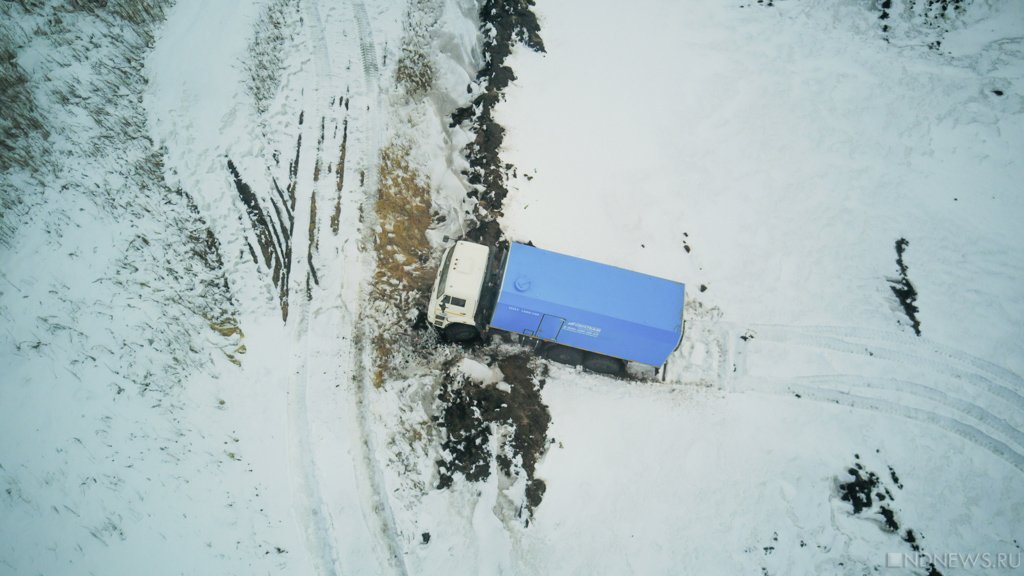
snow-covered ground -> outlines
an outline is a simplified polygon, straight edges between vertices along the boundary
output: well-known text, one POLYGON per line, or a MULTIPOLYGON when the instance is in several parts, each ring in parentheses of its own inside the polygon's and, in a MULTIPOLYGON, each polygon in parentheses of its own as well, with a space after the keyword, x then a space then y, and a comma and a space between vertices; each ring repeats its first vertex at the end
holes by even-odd
POLYGON ((615 380, 560 366, 502 364, 515 348, 448 348, 402 328, 415 317, 415 289, 380 290, 383 245, 402 236, 375 201, 397 181, 429 195, 428 266, 444 242, 473 224, 463 148, 473 135, 448 117, 480 93, 475 73, 483 64, 478 2, 459 0, 392 2, 137 0, 98 5, 54 2, 0 3, 0 40, 5 51, 0 231, 0 574, 797 574, 928 573, 914 546, 944 574, 976 573, 961 555, 984 554, 1005 564, 986 573, 1019 573, 1024 535, 1024 306, 1020 183, 1024 176, 1024 5, 1013 1, 950 2, 947 19, 929 17, 924 3, 894 2, 881 21, 881 3, 780 0, 774 3, 542 2, 537 7, 546 54, 517 47, 508 62, 518 76, 494 110, 506 131, 502 159, 515 165, 500 223, 510 239, 682 281, 688 285, 687 336, 661 380, 615 380), (444 489, 445 401, 458 386, 479 386, 494 398, 516 398, 533 373, 551 421, 534 477, 547 487, 530 513, 525 455, 511 450, 524 423, 480 420, 489 475, 475 483, 456 473, 444 489), (893 294, 900 238, 907 278, 917 290, 919 337, 893 294), (383 159, 397 150, 405 167, 397 179, 383 159), (843 494, 873 497, 858 514, 843 494))
POLYGON ((539 572, 671 573, 682 566, 695 573, 860 573, 885 567, 886 552, 910 552, 907 542, 879 528, 883 516, 853 517, 835 489, 856 457, 882 476, 891 465, 902 483, 891 502, 902 529, 913 528, 926 553, 1021 553, 1024 494, 1024 339, 1019 181, 1024 177, 1024 67, 1020 61, 1024 12, 1018 3, 971 3, 950 22, 930 28, 899 2, 886 32, 878 12, 858 3, 779 2, 774 6, 648 2, 622 10, 608 3, 540 5, 548 54, 520 51, 511 63, 518 76, 498 114, 508 131, 505 156, 520 174, 507 203, 504 227, 513 239, 688 282, 690 299, 704 305, 689 318, 693 347, 669 369, 677 380, 711 382, 711 391, 674 386, 630 387, 564 372, 545 388, 558 445, 537 472, 550 486, 523 560, 539 572), (915 337, 887 282, 898 275, 894 242, 906 238, 908 276, 917 290, 922 336, 915 337), (941 49, 929 49, 930 34, 942 36, 941 49), (563 563, 547 564, 561 550, 563 563))

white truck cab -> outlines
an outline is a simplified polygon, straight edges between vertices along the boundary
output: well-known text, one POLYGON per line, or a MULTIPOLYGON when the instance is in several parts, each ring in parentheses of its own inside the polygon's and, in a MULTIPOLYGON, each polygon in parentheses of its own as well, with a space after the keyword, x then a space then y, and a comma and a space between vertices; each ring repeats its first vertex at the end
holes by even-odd
POLYGON ((427 312, 430 323, 457 339, 467 339, 474 336, 478 331, 476 316, 480 303, 483 284, 486 276, 490 250, 486 246, 464 241, 459 241, 446 250, 431 294, 427 312))

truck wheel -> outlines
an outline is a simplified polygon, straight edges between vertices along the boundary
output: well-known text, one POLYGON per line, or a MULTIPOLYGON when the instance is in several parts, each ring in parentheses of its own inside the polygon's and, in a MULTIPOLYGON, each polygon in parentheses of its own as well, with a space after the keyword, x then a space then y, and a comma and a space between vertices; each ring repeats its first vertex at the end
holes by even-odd
POLYGON ((464 324, 454 323, 447 326, 444 331, 445 337, 452 342, 468 342, 478 337, 480 332, 473 326, 464 324))
POLYGON ((560 345, 552 345, 546 350, 545 355, 547 358, 555 362, 575 366, 580 365, 583 361, 583 351, 576 349, 560 345))
POLYGON ((587 353, 584 358, 582 363, 585 368, 591 371, 603 374, 614 375, 623 375, 626 366, 622 360, 604 355, 595 353, 587 353))

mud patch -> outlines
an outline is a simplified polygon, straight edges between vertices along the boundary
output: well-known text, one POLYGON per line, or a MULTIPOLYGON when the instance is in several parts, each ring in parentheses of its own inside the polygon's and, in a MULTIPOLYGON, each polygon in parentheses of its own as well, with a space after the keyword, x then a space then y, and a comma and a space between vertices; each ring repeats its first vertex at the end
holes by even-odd
MULTIPOLYGON (((875 523, 883 530, 898 536, 899 540, 908 545, 913 553, 921 554, 921 533, 907 527, 901 534, 899 521, 895 505, 894 491, 887 485, 884 477, 866 468, 861 461, 859 454, 854 454, 855 463, 847 469, 849 479, 838 484, 839 500, 850 503, 852 515, 861 515, 875 523)), ((902 490, 903 486, 893 466, 887 465, 888 475, 898 490, 902 490)), ((928 563, 929 575, 942 576, 935 565, 928 563)))
MULTIPOLYGON (((346 164, 348 133, 348 119, 346 115, 342 125, 342 138, 339 147, 337 163, 335 167, 335 190, 336 194, 335 198, 334 209, 330 221, 330 226, 333 234, 337 235, 340 228, 341 206, 341 198, 344 187, 344 173, 346 164)), ((346 110, 348 109, 348 99, 342 99, 346 110)))
POLYGON ((883 39, 888 43, 895 37, 901 39, 905 37, 920 41, 931 49, 937 51, 941 48, 943 38, 965 15, 972 2, 968 0, 875 0, 874 9, 878 15, 883 39))
POLYGON ((308 228, 308 239, 306 260, 307 264, 306 291, 307 301, 312 300, 312 289, 313 285, 319 286, 319 277, 314 262, 314 256, 319 248, 319 244, 317 234, 317 211, 316 196, 315 192, 311 195, 310 208, 310 216, 308 228))
MULTIPOLYGON (((287 321, 288 309, 288 282, 291 266, 291 242, 294 223, 294 194, 290 202, 286 201, 282 192, 274 180, 273 185, 278 197, 269 194, 269 200, 260 197, 244 179, 234 162, 229 158, 227 162, 227 168, 233 180, 239 197, 244 207, 262 259, 262 265, 270 272, 272 284, 278 289, 278 296, 283 320, 287 321), (273 212, 266 208, 267 203, 273 212)), ((247 241, 253 260, 260 265, 256 249, 247 241)), ((293 191, 294 185, 288 187, 293 191)))
POLYGON ((879 482, 877 475, 872 472, 864 472, 861 464, 857 463, 854 467, 849 468, 847 472, 853 479, 839 485, 841 500, 850 503, 854 514, 858 514, 866 509, 870 509, 873 505, 873 493, 877 487, 879 482))
POLYGON ((525 477, 525 507, 518 509, 518 515, 528 523, 533 511, 542 501, 547 485, 535 476, 536 463, 546 450, 550 415, 540 393, 545 381, 546 365, 525 352, 518 352, 507 357, 489 356, 488 361, 502 372, 503 380, 500 384, 484 384, 474 381, 449 364, 438 397, 437 426, 443 430, 442 458, 437 461, 439 472, 438 489, 450 488, 456 473, 475 483, 489 478, 493 457, 499 471, 510 478, 525 477), (492 425, 506 430, 495 455, 490 452, 492 425))
POLYGON ((917 297, 917 291, 907 276, 908 268, 904 261, 904 254, 910 242, 904 238, 900 238, 894 243, 897 256, 896 260, 899 270, 899 276, 895 278, 889 278, 890 287, 911 324, 916 335, 921 336, 920 322, 915 315, 920 311, 915 304, 917 297))
MULTIPOLYGON (((535 51, 545 52, 538 21, 533 11, 534 0, 484 0, 479 11, 480 27, 484 37, 483 52, 485 64, 478 72, 475 83, 483 90, 469 105, 458 109, 451 115, 451 127, 468 122, 475 137, 465 150, 470 169, 464 173, 473 188, 468 195, 478 201, 477 217, 480 227, 499 217, 503 201, 508 192, 506 185, 507 175, 514 167, 501 161, 500 150, 504 136, 504 128, 494 120, 493 109, 503 97, 503 91, 515 77, 514 71, 504 63, 515 45, 522 44, 535 51)), ((476 241, 485 241, 484 237, 471 228, 466 237, 476 241)), ((493 235, 497 228, 488 229, 488 237, 493 235)))

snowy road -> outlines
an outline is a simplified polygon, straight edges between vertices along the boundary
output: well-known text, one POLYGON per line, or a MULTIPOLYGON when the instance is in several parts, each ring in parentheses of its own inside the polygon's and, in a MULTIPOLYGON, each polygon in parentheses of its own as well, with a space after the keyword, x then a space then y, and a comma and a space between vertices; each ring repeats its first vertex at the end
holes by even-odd
MULTIPOLYGON (((288 434, 274 437, 288 457, 285 472, 297 532, 302 534, 304 553, 295 557, 301 567, 306 557, 317 574, 404 573, 395 542, 369 435, 365 404, 366 368, 356 358, 362 355, 359 316, 368 266, 366 231, 361 219, 373 202, 381 98, 376 76, 373 31, 362 3, 332 4, 310 1, 269 3, 264 14, 283 37, 276 44, 249 46, 250 56, 271 53, 251 66, 260 67, 276 63, 281 69, 268 71, 271 89, 279 87, 264 116, 250 117, 238 103, 224 116, 220 135, 210 143, 214 149, 173 149, 190 128, 162 120, 167 146, 181 156, 182 172, 206 158, 226 155, 237 160, 241 177, 260 195, 287 182, 285 204, 291 203, 289 222, 276 222, 273 236, 287 246, 285 268, 291 274, 273 278, 287 324, 281 327, 264 326, 267 335, 255 334, 242 323, 249 337, 262 339, 267 348, 249 346, 254 365, 244 366, 249 378, 281 382, 288 434), (252 142, 239 152, 240 143, 252 142)), ((177 38, 173 13, 165 34, 176 39, 165 54, 158 45, 154 62, 154 101, 174 101, 174 93, 219 77, 222 91, 253 89, 253 85, 231 78, 238 68, 228 59, 218 71, 185 70, 179 78, 165 79, 166 70, 178 70, 181 43, 201 52, 218 52, 224 38, 194 34, 195 27, 184 27, 177 38)), ((213 190, 224 185, 221 171, 213 164, 205 174, 192 172, 190 186, 213 190)), ((209 210, 224 213, 222 224, 229 226, 237 209, 228 195, 209 210)), ((234 25, 223 29, 247 36, 251 24, 235 10, 226 13, 234 25)), ((252 269, 240 268, 239 285, 266 285, 269 277, 253 278, 252 269)), ((273 197, 263 196, 258 201, 268 214, 280 212, 273 197)), ((178 3, 177 12, 204 9, 203 18, 214 16, 201 4, 178 3)), ((153 114, 175 118, 171 111, 157 112, 153 114)))

